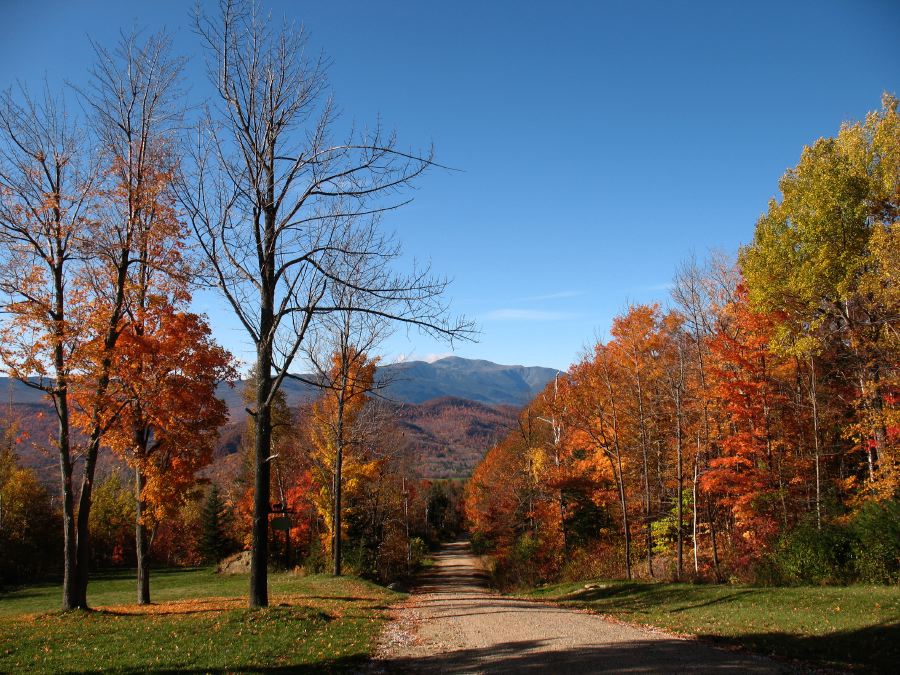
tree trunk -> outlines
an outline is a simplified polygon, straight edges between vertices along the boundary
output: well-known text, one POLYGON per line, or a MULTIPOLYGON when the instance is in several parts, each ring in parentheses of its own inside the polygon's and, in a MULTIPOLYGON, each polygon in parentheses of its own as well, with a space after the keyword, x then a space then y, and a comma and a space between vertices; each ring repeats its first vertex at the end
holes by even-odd
POLYGON ((261 348, 257 368, 257 385, 256 436, 255 440, 256 462, 251 558, 249 601, 249 607, 268 607, 267 576, 268 548, 268 520, 270 509, 270 463, 269 459, 271 448, 271 408, 268 401, 271 388, 271 354, 261 348))
POLYGON ((638 390, 639 418, 642 451, 644 494, 644 512, 647 542, 647 559, 648 573, 651 578, 654 578, 653 559, 653 540, 651 516, 651 497, 649 485, 649 462, 645 421, 644 417, 643 398, 643 387, 639 378, 637 382, 638 390))
POLYGON ((142 497, 142 492, 144 485, 144 477, 140 468, 135 468, 135 477, 136 517, 135 535, 137 570, 137 601, 139 605, 147 605, 151 603, 150 596, 149 543, 147 528, 142 519, 144 514, 145 503, 142 497))
POLYGON ((90 529, 89 518, 92 501, 92 489, 98 451, 99 439, 95 442, 90 443, 88 453, 86 458, 80 493, 76 528, 76 586, 75 590, 76 598, 75 607, 82 609, 89 609, 87 601, 87 591, 91 558, 90 541, 90 529))
POLYGON ((676 431, 677 468, 677 556, 676 579, 680 581, 682 576, 683 567, 683 461, 681 407, 680 396, 677 405, 677 433, 676 431))
POLYGON ((717 533, 715 523, 715 513, 710 499, 707 503, 707 512, 710 528, 711 545, 712 549, 714 573, 717 581, 722 581, 718 554, 717 539, 717 533))
POLYGON ((341 538, 342 518, 342 478, 343 444, 341 437, 343 433, 343 405, 338 406, 338 437, 336 445, 336 452, 333 482, 333 534, 332 538, 333 576, 342 576, 342 542, 341 538))
POLYGON ((620 502, 622 512, 624 536, 625 540, 625 556, 626 578, 632 580, 631 557, 631 544, 630 529, 627 511, 627 504, 624 486, 624 478, 622 472, 621 458, 618 451, 616 455, 618 466, 618 471, 613 471, 617 474, 620 502))
POLYGON ((264 224, 260 282, 259 340, 257 344, 256 385, 256 413, 254 511, 252 533, 249 607, 268 607, 267 569, 268 561, 268 530, 270 513, 272 420, 272 377, 275 316, 274 300, 276 283, 274 271, 275 265, 274 242, 276 238, 274 195, 274 149, 269 146, 266 171, 268 205, 263 214, 264 224))
POLYGON ((79 607, 77 577, 77 554, 72 471, 67 393, 65 383, 57 389, 56 399, 59 421, 57 438, 58 442, 63 508, 63 527, 64 565, 62 610, 67 611, 79 607))
MULTIPOLYGON (((54 331, 54 365, 56 381, 53 395, 58 421, 57 441, 58 447, 63 508, 63 528, 64 566, 62 610, 66 611, 78 608, 77 575, 77 544, 75 520, 73 481, 72 477, 73 471, 70 442, 70 423, 68 401, 68 384, 66 374, 63 327, 65 318, 65 291, 62 262, 54 266, 54 308, 53 317, 56 321, 54 331)), ((56 257, 61 262, 64 257, 57 240, 56 257)))
POLYGON ((692 533, 693 555, 694 569, 695 575, 699 574, 698 530, 698 503, 697 505, 698 493, 699 464, 700 440, 698 432, 698 453, 695 458, 693 475, 692 490, 692 533))

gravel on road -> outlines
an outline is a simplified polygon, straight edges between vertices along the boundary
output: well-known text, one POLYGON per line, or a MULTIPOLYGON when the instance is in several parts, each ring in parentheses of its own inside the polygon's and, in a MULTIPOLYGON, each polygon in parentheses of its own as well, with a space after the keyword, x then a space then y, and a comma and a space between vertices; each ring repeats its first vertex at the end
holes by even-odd
POLYGON ((382 635, 378 654, 373 667, 375 672, 457 673, 716 673, 775 673, 792 672, 787 667, 763 657, 723 650, 705 643, 616 622, 589 613, 526 600, 505 597, 490 591, 478 558, 471 554, 466 541, 447 545, 436 557, 435 565, 423 576, 408 599, 393 609, 393 619, 382 635))

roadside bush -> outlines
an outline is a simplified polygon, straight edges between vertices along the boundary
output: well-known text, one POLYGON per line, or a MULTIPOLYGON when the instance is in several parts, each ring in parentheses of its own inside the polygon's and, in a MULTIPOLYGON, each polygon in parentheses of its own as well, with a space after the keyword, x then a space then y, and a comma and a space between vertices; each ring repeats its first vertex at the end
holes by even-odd
POLYGON ((625 569, 623 561, 623 551, 614 544, 605 542, 592 545, 594 546, 573 549, 566 558, 559 575, 559 581, 579 581, 587 579, 606 579, 625 578, 625 569))
POLYGON ((318 574, 326 572, 330 563, 330 559, 321 546, 317 542, 313 542, 306 556, 303 558, 301 566, 305 574, 318 574))
MULTIPOLYGON (((371 580, 380 580, 379 572, 384 570, 385 562, 383 556, 381 566, 376 559, 376 552, 371 549, 367 542, 345 541, 343 547, 343 565, 345 572, 371 580)), ((329 555, 328 562, 328 571, 332 568, 333 562, 329 555)))
POLYGON ((410 541, 410 559, 411 565, 414 569, 419 567, 428 554, 429 549, 425 541, 419 537, 412 537, 410 541))
POLYGON ((884 503, 869 502, 859 511, 850 523, 849 529, 853 537, 852 554, 857 580, 873 583, 894 583, 900 580, 900 502, 895 500, 884 503))
POLYGON ((471 549, 474 555, 485 555, 492 551, 494 544, 487 536, 480 532, 476 532, 472 534, 470 542, 471 549))
POLYGON ((540 571, 541 565, 539 559, 541 544, 539 539, 529 534, 522 534, 517 540, 507 555, 500 557, 495 568, 494 581, 497 586, 502 589, 509 589, 525 587, 533 587, 543 580, 540 571))
POLYGON ((772 555, 756 568, 756 581, 767 584, 790 583, 803 583, 822 584, 859 582, 878 583, 894 583, 900 580, 900 502, 895 500, 884 503, 868 502, 845 524, 828 524, 818 530, 813 523, 807 522, 782 535, 772 555))
POLYGON ((766 575, 773 578, 759 580, 766 581, 781 581, 789 583, 812 584, 845 583, 853 579, 853 538, 846 528, 834 525, 824 525, 820 531, 813 523, 803 523, 791 531, 782 535, 779 540, 772 558, 774 569, 768 571, 766 575))

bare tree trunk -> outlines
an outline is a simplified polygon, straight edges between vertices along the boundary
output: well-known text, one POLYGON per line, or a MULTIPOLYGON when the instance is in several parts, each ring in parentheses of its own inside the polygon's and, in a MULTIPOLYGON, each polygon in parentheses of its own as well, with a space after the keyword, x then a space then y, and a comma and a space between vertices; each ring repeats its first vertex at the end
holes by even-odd
POLYGON ((342 522, 342 480, 344 417, 344 392, 346 388, 346 377, 344 386, 339 396, 337 426, 336 450, 334 474, 333 538, 332 542, 333 560, 333 576, 342 576, 342 540, 341 536, 342 522))
POLYGON ((710 533, 713 561, 714 572, 717 581, 721 581, 720 563, 718 553, 717 538, 717 534, 715 522, 714 511, 711 501, 707 500, 707 512, 710 528, 710 533))
POLYGON ((72 474, 72 466, 70 452, 70 434, 67 391, 64 379, 57 378, 57 392, 56 401, 59 419, 57 436, 58 442, 63 510, 63 531, 64 565, 62 611, 68 611, 78 607, 77 579, 76 536, 72 474))
POLYGON ((91 555, 89 517, 92 500, 93 477, 95 472, 97 452, 90 450, 86 459, 84 474, 82 480, 76 525, 76 558, 75 607, 82 609, 88 609, 87 596, 91 555))
MULTIPOLYGON (((53 397, 56 407, 58 423, 57 441, 59 457, 63 508, 63 525, 64 567, 62 609, 67 611, 78 607, 77 579, 77 552, 72 473, 70 423, 68 403, 68 390, 63 343, 64 336, 57 330, 54 337, 54 363, 56 378, 56 385, 53 397)), ((62 325, 65 316, 63 275, 61 268, 58 264, 54 270, 54 291, 55 313, 58 326, 62 325)), ((58 259, 62 260, 61 252, 57 246, 58 259)))
POLYGON ((681 399, 679 393, 676 408, 676 452, 677 456, 676 460, 677 464, 676 470, 677 486, 677 556, 676 579, 681 580, 683 569, 683 465, 682 431, 681 410, 681 399))
POLYGON ((622 471, 621 457, 617 449, 616 453, 617 467, 614 467, 614 472, 617 477, 620 504, 622 512, 623 526, 625 545, 625 557, 626 579, 632 580, 631 555, 631 544, 630 527, 628 518, 626 497, 624 487, 624 479, 622 471))
POLYGON ((815 479, 815 495, 816 517, 817 529, 821 530, 822 520, 820 452, 819 425, 815 365, 814 358, 810 355, 809 363, 810 369, 810 395, 812 410, 813 421, 814 441, 815 479))
POLYGON ((253 519, 249 599, 249 607, 268 607, 267 576, 268 548, 268 520, 270 509, 270 473, 271 431, 271 408, 269 401, 271 390, 271 353, 262 348, 258 351, 257 370, 256 409, 254 509, 253 519))
POLYGON ((327 91, 323 60, 308 60, 303 29, 259 18, 254 3, 241 0, 222 0, 216 19, 198 12, 194 28, 207 45, 212 83, 220 97, 219 118, 204 126, 192 176, 181 181, 180 197, 218 286, 257 348, 256 471, 250 589, 250 606, 267 605, 266 574, 273 393, 279 390, 311 325, 338 308, 322 300, 329 287, 351 288, 341 275, 349 269, 362 273, 365 279, 353 288, 370 301, 382 303, 377 313, 384 318, 415 325, 438 336, 465 337, 469 324, 462 320, 450 322, 440 298, 447 284, 427 273, 395 274, 387 263, 400 253, 390 238, 379 235, 376 217, 396 207, 389 196, 408 186, 432 164, 431 155, 420 157, 396 150, 393 136, 385 137, 378 126, 371 132, 351 133, 345 143, 333 140, 336 111, 327 91))
POLYGON ((145 481, 142 470, 138 467, 135 471, 136 523, 135 529, 136 537, 137 583, 137 601, 139 605, 147 605, 151 603, 150 596, 149 544, 149 538, 147 528, 143 520, 144 511, 146 505, 142 496, 145 481))
POLYGON ((697 502, 698 494, 699 465, 700 447, 700 435, 698 431, 698 449, 694 463, 692 487, 692 537, 693 551, 694 573, 699 575, 698 531, 698 506, 697 502))

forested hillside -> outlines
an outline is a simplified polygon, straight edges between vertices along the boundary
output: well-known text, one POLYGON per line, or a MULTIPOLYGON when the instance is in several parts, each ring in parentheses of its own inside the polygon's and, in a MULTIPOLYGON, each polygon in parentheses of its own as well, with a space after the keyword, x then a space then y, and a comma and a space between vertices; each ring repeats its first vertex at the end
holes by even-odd
MULTIPOLYGON (((452 357, 430 363, 415 361, 388 365, 378 369, 376 377, 388 385, 379 388, 379 396, 388 399, 403 430, 402 444, 420 459, 420 476, 428 478, 466 477, 489 447, 514 426, 516 409, 530 401, 558 371, 549 368, 512 366, 452 357), (440 392, 456 392, 453 397, 440 392)), ((16 420, 21 438, 16 450, 22 465, 36 470, 39 480, 52 490, 58 482, 58 461, 52 450, 56 424, 51 405, 42 392, 8 378, 0 378, 0 388, 6 402, 7 414, 3 417, 16 420)), ((229 421, 220 427, 213 464, 206 472, 209 476, 227 480, 233 478, 242 435, 246 430, 247 404, 242 400, 246 382, 220 383, 216 392, 229 408, 229 421)), ((318 391, 313 385, 286 379, 284 387, 285 401, 292 410, 315 398, 318 391)), ((107 453, 99 457, 101 476, 120 464, 107 453)), ((306 380, 315 381, 315 376, 307 375, 306 380)))

